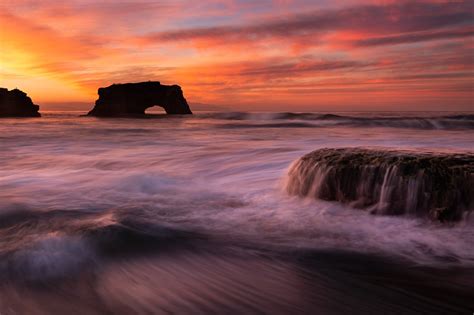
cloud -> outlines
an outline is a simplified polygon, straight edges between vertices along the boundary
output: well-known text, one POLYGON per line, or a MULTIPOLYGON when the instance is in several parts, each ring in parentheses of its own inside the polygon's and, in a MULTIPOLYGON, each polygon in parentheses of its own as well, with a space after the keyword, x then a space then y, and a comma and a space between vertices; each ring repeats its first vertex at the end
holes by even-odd
POLYGON ((89 49, 92 38, 80 37, 71 37, 65 36, 46 26, 42 25, 23 17, 19 17, 6 11, 1 11, 0 18, 2 31, 0 33, 1 47, 2 48, 0 62, 4 71, 15 71, 19 73, 31 75, 53 75, 65 78, 69 76, 69 72, 73 70, 77 70, 81 68, 80 62, 92 59, 108 51, 99 45, 96 45, 95 49, 89 49))
POLYGON ((343 60, 304 60, 291 62, 285 61, 278 64, 273 64, 269 65, 266 61, 262 64, 258 65, 248 65, 242 70, 238 72, 238 75, 243 76, 255 76, 276 77, 280 78, 289 76, 302 75, 306 73, 326 73, 334 71, 341 71, 339 70, 349 71, 358 69, 369 66, 371 63, 357 61, 343 60))
POLYGON ((362 5, 345 8, 326 10, 319 10, 308 13, 288 16, 261 21, 246 25, 236 25, 190 28, 151 33, 142 38, 147 41, 154 42, 201 40, 213 40, 217 43, 224 44, 233 41, 255 41, 271 37, 285 38, 290 40, 295 37, 334 31, 342 31, 346 30, 363 32, 371 34, 388 34, 432 30, 447 27, 469 24, 473 24, 474 14, 474 4, 470 1, 436 3, 420 2, 393 3, 386 5, 362 5))
POLYGON ((354 43, 355 46, 366 46, 391 45, 400 44, 421 42, 425 41, 440 40, 453 39, 464 38, 474 36, 474 29, 468 29, 466 30, 462 29, 458 29, 454 30, 449 30, 433 32, 413 33, 392 36, 376 37, 359 40, 354 43))
POLYGON ((124 67, 117 67, 112 70, 107 71, 103 71, 100 69, 93 69, 88 73, 83 73, 82 75, 77 77, 77 83, 84 87, 88 87, 92 89, 97 89, 97 87, 109 85, 115 83, 137 82, 144 81, 161 81, 166 84, 170 72, 176 69, 172 67, 146 66, 126 66, 124 67))

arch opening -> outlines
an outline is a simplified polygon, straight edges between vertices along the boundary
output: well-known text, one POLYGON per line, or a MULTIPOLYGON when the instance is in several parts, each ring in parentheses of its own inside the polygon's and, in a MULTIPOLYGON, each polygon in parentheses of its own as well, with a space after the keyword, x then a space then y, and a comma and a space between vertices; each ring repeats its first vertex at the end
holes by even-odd
POLYGON ((163 115, 167 114, 165 110, 162 106, 158 105, 153 105, 145 109, 145 114, 148 115, 148 114, 153 115, 163 115))

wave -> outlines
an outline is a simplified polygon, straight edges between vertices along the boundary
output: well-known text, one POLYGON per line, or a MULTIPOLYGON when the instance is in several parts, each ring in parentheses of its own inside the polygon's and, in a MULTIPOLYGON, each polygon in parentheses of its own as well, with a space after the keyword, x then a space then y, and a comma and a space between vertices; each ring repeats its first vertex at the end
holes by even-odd
POLYGON ((474 129, 474 115, 468 114, 424 117, 420 116, 405 116, 401 115, 395 116, 375 116, 349 115, 329 114, 307 113, 294 113, 290 112, 278 113, 257 113, 232 112, 224 113, 199 114, 198 117, 225 120, 253 121, 253 124, 231 125, 227 128, 233 128, 268 127, 272 128, 277 127, 292 127, 299 128, 310 127, 333 126, 366 127, 381 127, 400 128, 444 130, 451 130, 474 129), (267 123, 270 121, 280 121, 287 120, 292 121, 297 120, 307 122, 267 123), (267 122, 258 124, 258 122, 267 122))
POLYGON ((115 260, 119 258, 136 257, 159 251, 178 250, 195 242, 204 239, 203 235, 177 228, 164 224, 148 223, 139 212, 121 212, 116 210, 107 212, 99 212, 64 210, 56 210, 44 212, 22 210, 0 214, 0 236, 3 240, 0 250, 0 280, 7 278, 11 281, 30 282, 39 282, 60 279, 68 277, 87 268, 92 268, 102 260, 109 257, 115 260))
POLYGON ((196 116, 204 118, 220 119, 227 120, 273 120, 314 120, 337 119, 344 118, 344 116, 333 114, 302 113, 290 112, 274 112, 276 113, 268 112, 263 113, 247 112, 214 112, 216 113, 198 114, 196 116))
POLYGON ((175 249, 186 244, 187 245, 198 240, 204 239, 203 235, 184 230, 164 224, 149 223, 140 219, 139 213, 131 213, 120 219, 116 219, 112 222, 101 226, 87 226, 79 230, 80 234, 91 242, 102 255, 113 256, 136 256, 142 254, 148 254, 152 251, 175 249))
POLYGON ((474 129, 474 115, 459 115, 457 116, 427 117, 350 117, 346 118, 348 125, 358 127, 385 127, 400 128, 423 129, 457 130, 464 129, 474 129))
POLYGON ((443 117, 449 119, 464 120, 474 120, 474 114, 462 114, 458 115, 453 115, 445 116, 443 117))
POLYGON ((460 313, 468 311, 472 303, 472 283, 468 281, 473 269, 431 269, 388 257, 345 250, 326 249, 316 250, 301 246, 273 253, 267 246, 265 251, 253 246, 237 248, 229 243, 195 243, 196 234, 159 224, 151 224, 144 213, 114 210, 104 213, 76 213, 70 221, 67 212, 58 210, 32 216, 24 212, 11 219, 6 228, 43 226, 42 235, 35 234, 35 240, 5 258, 0 256, 1 308, 16 313, 36 313, 55 314, 64 312, 129 314, 134 313, 277 313, 300 314, 311 313, 314 309, 323 310, 327 313, 341 313, 356 309, 357 312, 384 313, 395 311, 399 313, 419 313, 427 310, 431 312, 460 313), (68 227, 57 233, 58 223, 68 227), (375 302, 369 299, 374 296, 382 296, 375 302), (440 292, 450 299, 439 299, 440 292), (349 298, 346 292, 355 292, 349 298), (372 274, 366 273, 368 267, 372 274))
POLYGON ((224 124, 219 126, 220 128, 225 129, 231 129, 252 128, 312 128, 319 127, 313 124, 301 122, 288 122, 286 123, 276 123, 244 124, 224 124))

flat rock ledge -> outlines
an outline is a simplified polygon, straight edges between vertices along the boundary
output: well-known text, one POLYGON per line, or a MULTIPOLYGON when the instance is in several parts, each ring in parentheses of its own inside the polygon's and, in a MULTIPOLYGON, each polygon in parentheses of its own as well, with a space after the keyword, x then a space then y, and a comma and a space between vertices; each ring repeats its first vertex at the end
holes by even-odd
POLYGON ((336 201, 367 210, 374 214, 401 215, 424 217, 439 221, 459 221, 474 209, 474 154, 449 154, 417 153, 409 151, 392 151, 349 148, 340 148, 336 149, 320 149, 307 154, 298 160, 290 167, 286 189, 289 194, 331 201, 336 201))

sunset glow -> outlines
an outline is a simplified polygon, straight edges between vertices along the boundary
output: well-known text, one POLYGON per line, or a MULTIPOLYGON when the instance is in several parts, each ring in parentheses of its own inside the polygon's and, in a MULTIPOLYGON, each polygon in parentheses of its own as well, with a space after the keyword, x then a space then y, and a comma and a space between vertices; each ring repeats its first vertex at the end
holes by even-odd
POLYGON ((2 0, 0 6, 0 86, 11 89, 17 87, 25 91, 46 110, 50 102, 93 102, 97 97, 97 88, 114 83, 156 80, 166 84, 181 84, 190 103, 212 104, 239 110, 469 110, 473 110, 474 48, 474 3, 470 1, 319 1, 296 0, 254 1, 108 1, 2 0))

